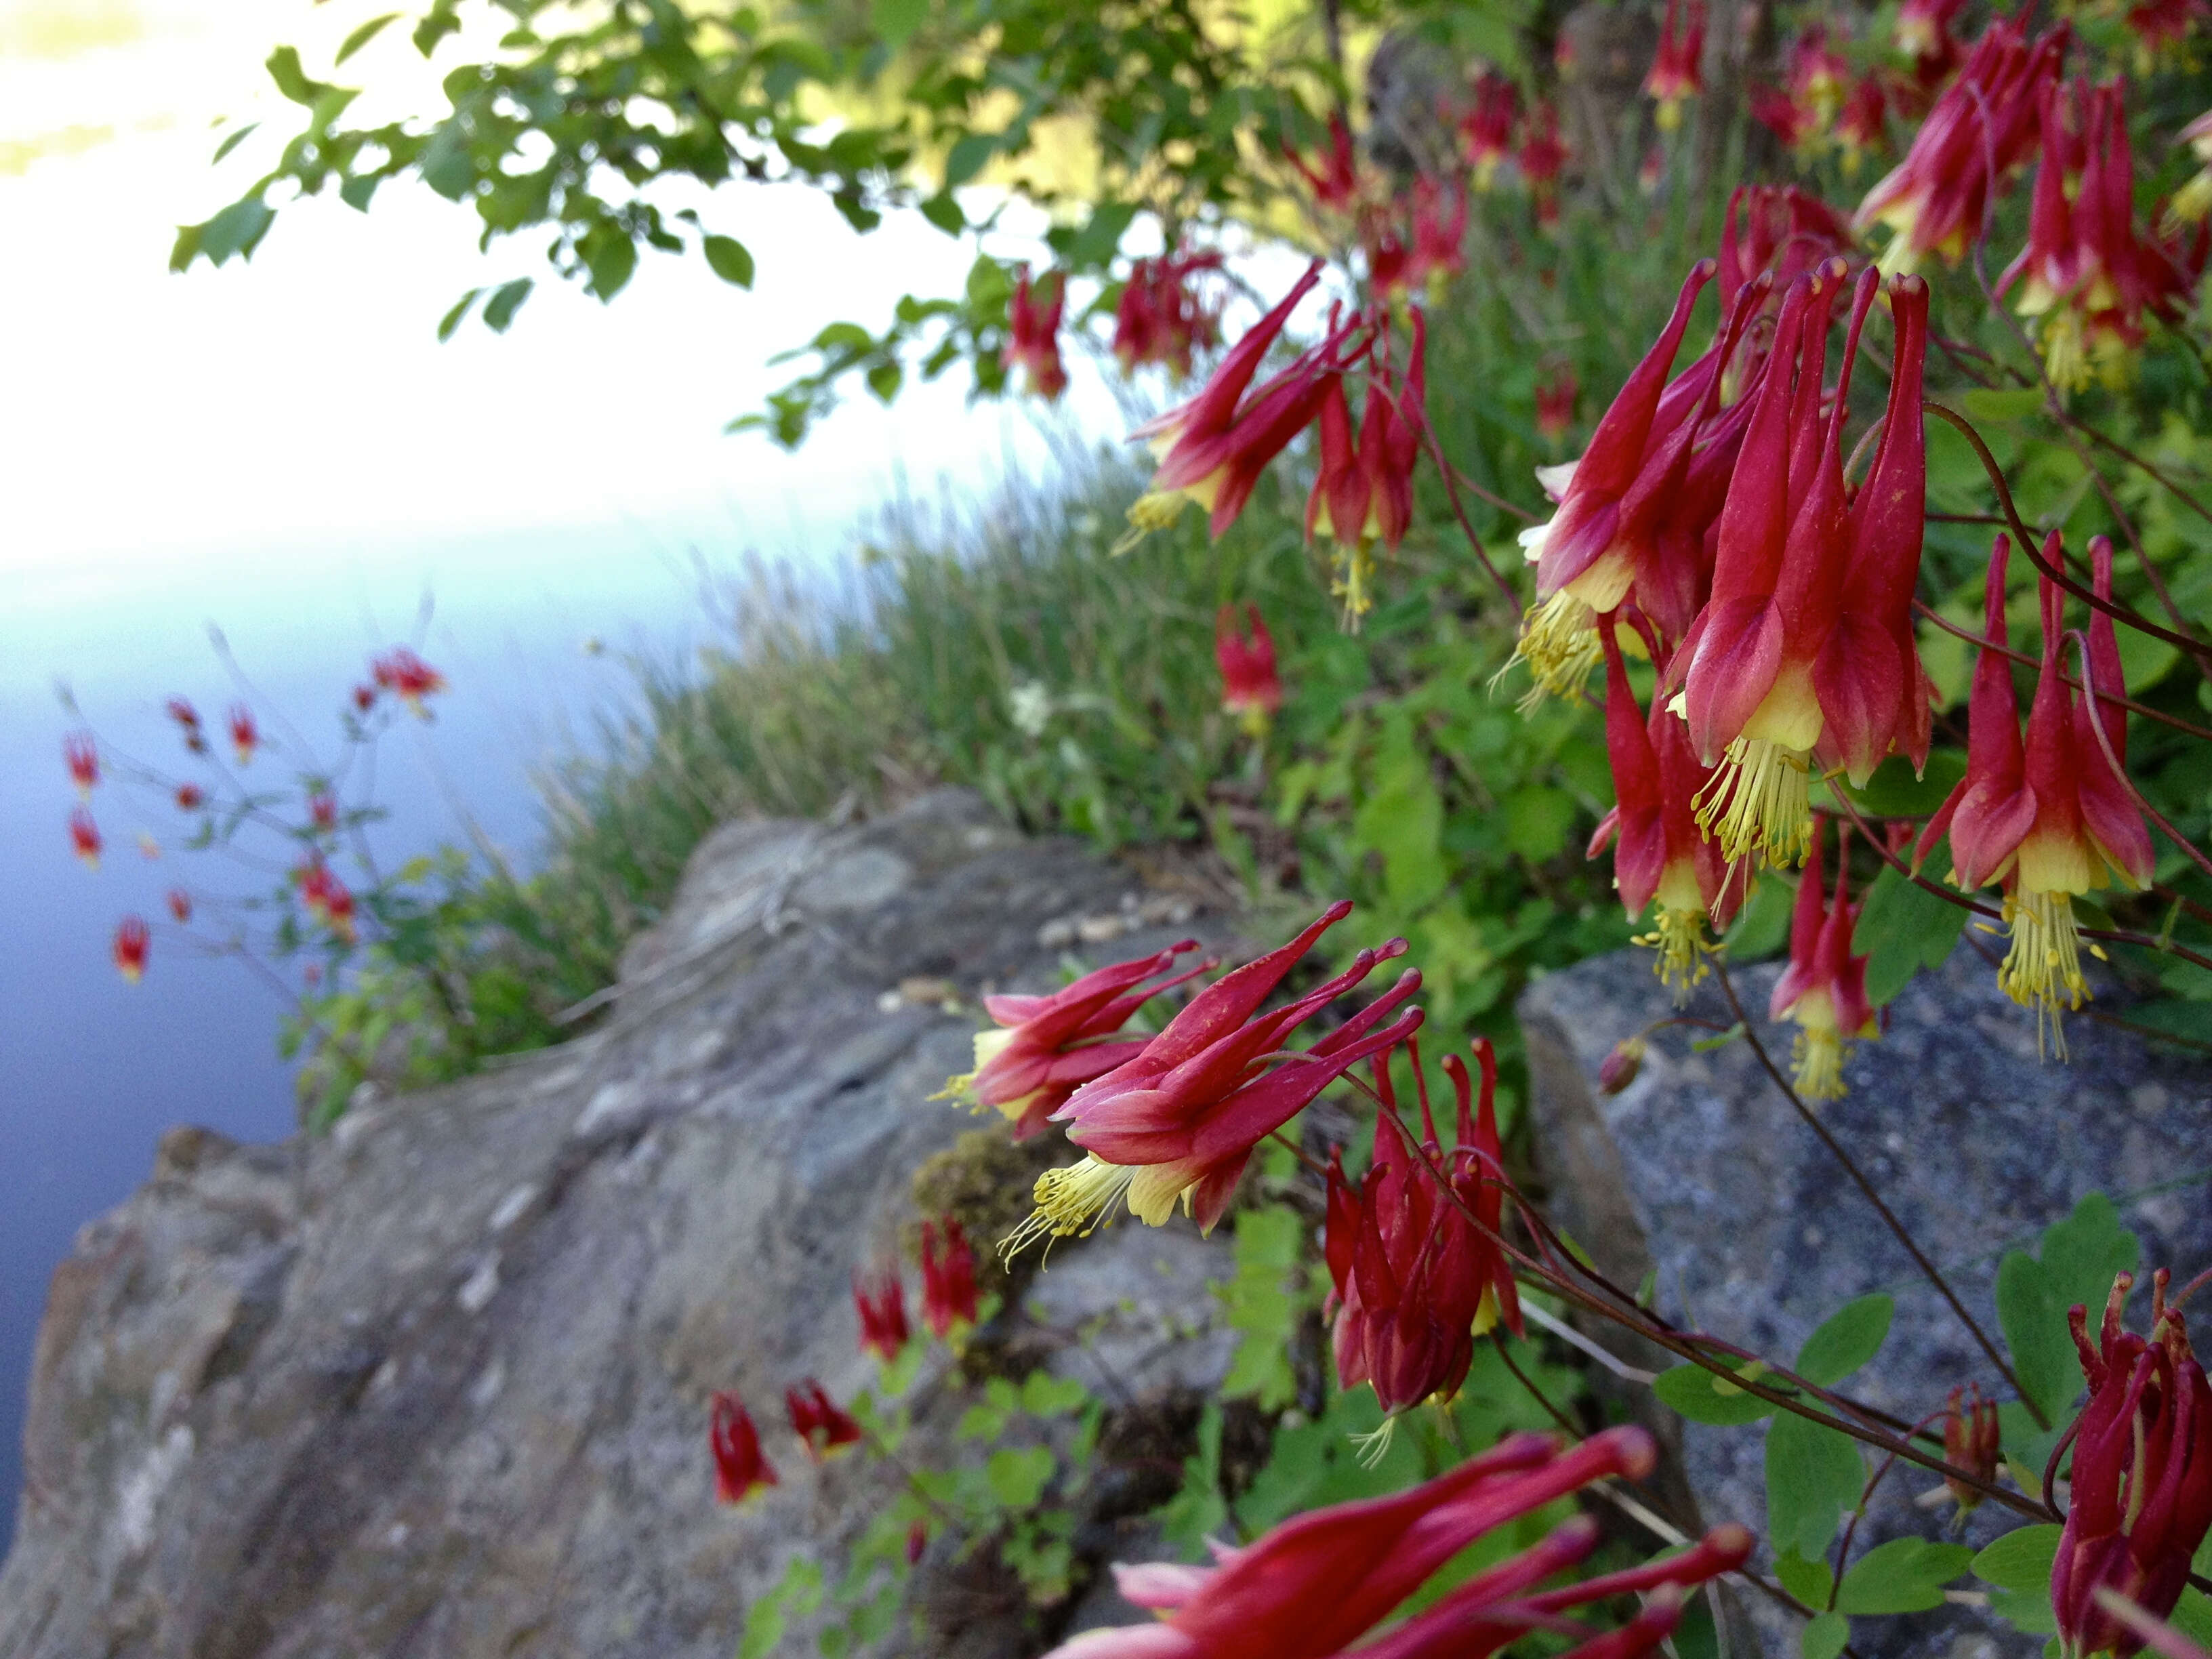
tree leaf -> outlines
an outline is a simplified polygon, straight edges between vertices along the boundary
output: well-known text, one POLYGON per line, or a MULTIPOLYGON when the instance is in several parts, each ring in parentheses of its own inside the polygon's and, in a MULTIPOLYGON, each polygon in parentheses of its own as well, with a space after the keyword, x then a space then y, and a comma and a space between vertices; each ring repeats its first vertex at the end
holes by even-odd
POLYGON ((1966 1571, 1975 1553, 1967 1546, 1935 1543, 1922 1538, 1908 1536, 1894 1539, 1871 1550, 1845 1573, 1837 1595, 1837 1609, 1850 1614, 1882 1614, 1923 1611, 1943 1604, 1942 1587, 1966 1571))
POLYGON ((721 280, 750 290, 754 282, 756 267, 753 257, 741 243, 727 236, 711 234, 703 239, 702 249, 710 267, 721 280))
POLYGON ((1836 1659, 1849 1641, 1849 1622, 1842 1613, 1826 1610, 1808 1621, 1801 1633, 1801 1650, 1803 1659, 1836 1659))
POLYGON ((237 129, 224 137, 213 155, 210 165, 219 164, 253 132, 258 130, 260 122, 251 122, 237 129))
POLYGON ((971 132, 964 135, 953 144, 947 156, 943 183, 945 190, 949 191, 971 181, 997 151, 1000 137, 994 134, 971 132))
POLYGON ((2048 1591, 2063 1528, 2058 1524, 2038 1524, 2018 1528, 2000 1536, 1974 1556, 1970 1566, 1976 1577, 2006 1589, 2048 1591))
POLYGON ((963 210, 948 189, 933 196, 921 203, 920 211, 927 222, 948 235, 958 235, 965 230, 967 223, 963 210))
POLYGON ((234 256, 249 258, 275 218, 275 212, 256 196, 249 196, 228 205, 200 226, 181 228, 176 251, 172 253, 172 270, 183 270, 196 252, 219 267, 234 256), (186 249, 186 231, 191 234, 191 247, 186 249))
POLYGON ((479 289, 471 289, 465 292, 441 319, 437 327, 437 338, 441 343, 449 341, 483 290, 479 289))
POLYGON ((605 302, 611 300, 629 282, 637 264, 637 250, 630 236, 617 225, 605 222, 591 229, 578 243, 578 252, 591 274, 587 289, 605 302))
POLYGON ((1893 1297, 1879 1292, 1854 1299, 1822 1323, 1810 1336, 1800 1352, 1794 1370, 1808 1381, 1823 1388, 1834 1386, 1874 1358, 1888 1334, 1894 1310, 1893 1297))
POLYGON ((1660 1399, 1685 1418, 1698 1422, 1723 1426, 1753 1422, 1779 1409, 1765 1400, 1740 1389, 1726 1393, 1719 1392, 1721 1380, 1701 1366, 1686 1363, 1661 1372, 1650 1385, 1660 1399))
POLYGON ((1856 1508, 1863 1489, 1865 1471, 1856 1442, 1841 1431, 1792 1413, 1777 1417, 1768 1428, 1765 1452, 1769 1531, 1778 1552, 1792 1550, 1808 1559, 1822 1557, 1830 1547, 1844 1511, 1856 1508))
POLYGON ((895 51, 905 45, 928 15, 928 0, 872 0, 872 13, 875 32, 886 46, 895 51))
POLYGON ((1817 1609, 1826 1607, 1834 1587, 1833 1573, 1825 1559, 1808 1559, 1792 1550, 1779 1553, 1775 1565, 1775 1575, 1784 1589, 1801 1601, 1817 1609))
POLYGON ((1878 1006, 1892 1000, 1921 969, 1939 968, 1953 951, 1970 914, 1963 906, 1948 902, 1885 866, 1866 896, 1856 937, 1870 944, 1865 987, 1869 1001, 1878 1006))
POLYGON ((370 19, 359 26, 348 34, 334 58, 334 64, 343 64, 368 43, 389 24, 399 16, 399 13, 387 13, 370 19))
POLYGON ((485 304, 482 314, 483 322, 495 332, 503 332, 510 324, 516 312, 532 289, 533 279, 522 276, 505 283, 494 291, 485 304))

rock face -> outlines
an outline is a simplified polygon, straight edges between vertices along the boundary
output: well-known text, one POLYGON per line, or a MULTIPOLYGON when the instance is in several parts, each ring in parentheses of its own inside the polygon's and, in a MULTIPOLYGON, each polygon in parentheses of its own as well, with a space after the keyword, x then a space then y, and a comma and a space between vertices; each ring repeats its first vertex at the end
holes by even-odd
MULTIPOLYGON (((664 1655, 727 1657, 751 1602, 803 1548, 828 1569, 890 1493, 893 1473, 854 1457, 810 1471, 781 1424, 780 1389, 810 1375, 846 1399, 873 1375, 857 1353, 848 1273, 890 1255, 913 1218, 912 1171, 974 1125, 929 1096, 969 1062, 977 1015, 941 1006, 989 983, 1049 988, 1060 953, 1038 946, 1041 925, 1133 935, 1092 961, 1155 947, 1174 935, 1144 922, 1189 905, 1124 896, 1129 879, 1068 843, 1024 842, 967 794, 942 791, 881 822, 841 830, 793 823, 730 825, 702 848, 669 918, 633 950, 611 1017, 594 1035, 447 1089, 357 1108, 328 1138, 248 1147, 189 1128, 166 1136, 149 1184, 85 1231, 54 1279, 31 1384, 26 1498, 0 1586, 0 1651, 17 1659, 664 1655), (708 1393, 725 1388, 750 1401, 784 1484, 742 1510, 717 1508, 705 1440, 708 1393)), ((1107 1231, 1032 1283, 1014 1337, 1065 1371, 1088 1361, 1053 1334, 1087 1329, 1133 1407, 1218 1381, 1229 1357, 1211 1291, 1223 1254, 1185 1230, 1107 1231)), ((1032 1652, 1051 1632, 1021 1601, 937 1565, 918 1578, 919 1651, 1032 1652)), ((917 1386, 909 1462, 956 1462, 953 1426, 972 1396, 938 1349, 917 1386)), ((1090 1514, 1085 1538, 1110 1551, 1113 1516, 1090 1514)))
MULTIPOLYGON (((1547 1208, 1616 1282, 1633 1287, 1653 1273, 1658 1309, 1671 1319, 1787 1362, 1820 1321, 1851 1298, 1881 1289, 1896 1295, 1896 1322, 1877 1360, 1850 1381, 1851 1393, 1911 1421, 1941 1406, 1950 1386, 1975 1380, 2008 1397, 1992 1367, 1860 1194, 1771 1085, 1741 1040, 1701 1054, 1689 1048, 1695 1027, 1658 1032, 1636 1082, 1610 1099, 1595 1088, 1598 1067, 1613 1044, 1672 1012, 1642 952, 1625 952, 1539 981, 1519 1009, 1528 1050, 1537 1152, 1550 1193, 1547 1208)), ((1823 1107, 1820 1116, 1995 1338, 1994 1275, 2005 1249, 2027 1246, 2090 1191, 2105 1192, 2142 1242, 2143 1267, 2172 1266, 2179 1284, 2212 1261, 2212 1067, 2151 1051, 2129 1034, 2077 1015, 2069 1021, 2069 1065, 2040 1061, 2032 1019, 1997 991, 1990 967, 1965 946, 1942 972, 1920 977, 1892 1006, 1888 1032, 1855 1048, 1845 1070, 1849 1097, 1823 1107)), ((1633 1390, 1680 1454, 1680 1467, 1706 1522, 1738 1519, 1764 1529, 1763 1431, 1687 1425, 1633 1390)), ((2030 1639, 1954 1606, 1932 1614, 1854 1620, 1853 1647, 1865 1656, 2023 1652, 2030 1639)), ((1891 1477, 1853 1552, 1905 1530, 1933 1534, 1944 1512, 1908 1507, 1934 1478, 1915 1469, 1891 1477)), ((1797 1620, 1752 1599, 1768 1652, 1795 1654, 1797 1620)), ((1747 1008, 1763 1015, 1778 969, 1739 969, 1735 981, 1747 1008)), ((1734 1018, 1711 982, 1685 1012, 1725 1029, 1734 1018)), ((1965 1537, 1978 1543, 2020 1522, 1984 1504, 1965 1537)), ((1673 1361, 1609 1328, 1608 1346, 1653 1369, 1673 1361)), ((1760 1037, 1786 1066, 1790 1032, 1758 1019, 1760 1037)))

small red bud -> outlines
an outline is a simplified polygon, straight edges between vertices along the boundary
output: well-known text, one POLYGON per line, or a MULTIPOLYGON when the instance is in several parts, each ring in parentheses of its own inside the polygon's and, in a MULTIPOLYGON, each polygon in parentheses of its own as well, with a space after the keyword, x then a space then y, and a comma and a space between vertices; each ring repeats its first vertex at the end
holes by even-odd
POLYGON ((1626 1039, 1616 1044, 1600 1065, 1598 1078, 1600 1091, 1608 1096, 1616 1095, 1627 1088, 1637 1079, 1647 1051, 1646 1041, 1640 1036, 1626 1039))

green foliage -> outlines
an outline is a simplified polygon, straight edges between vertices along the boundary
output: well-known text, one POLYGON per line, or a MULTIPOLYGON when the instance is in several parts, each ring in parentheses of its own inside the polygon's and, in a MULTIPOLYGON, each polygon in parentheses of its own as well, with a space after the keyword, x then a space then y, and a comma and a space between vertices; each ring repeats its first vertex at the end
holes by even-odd
POLYGON ((1944 1586, 1966 1571, 1975 1554, 1969 1547, 1907 1536, 1893 1539, 1866 1553, 1845 1574, 1837 1591, 1837 1610, 1848 1614, 1888 1614, 1926 1610, 1942 1604, 1944 1586))
MULTIPOLYGON (((1662 1401, 1689 1420, 1716 1425, 1735 1425, 1756 1421, 1780 1409, 1769 1401, 1736 1387, 1704 1366, 1686 1363, 1661 1372, 1652 1383, 1654 1391, 1662 1401)), ((1764 1377, 1765 1366, 1755 1360, 1731 1367, 1747 1380, 1764 1382, 1770 1387, 1782 1387, 1764 1377)))
POLYGON ((1894 1310, 1894 1299, 1887 1294, 1877 1292, 1855 1299, 1833 1314, 1814 1332, 1800 1351, 1793 1370, 1817 1387, 1832 1387, 1872 1360, 1887 1336, 1894 1310))
POLYGON ((810 1617, 820 1606, 823 1594, 823 1575, 820 1565, 807 1556, 795 1555, 788 1560, 782 1577, 767 1595, 756 1601, 747 1611, 744 1633, 738 1651, 738 1659, 767 1659, 781 1647, 790 1620, 810 1617))
POLYGON ((1866 986, 1869 1000, 1878 1006, 1892 1000, 1920 970, 1941 966, 1953 951, 1971 913, 1929 892, 1885 865, 1866 896, 1856 934, 1869 947, 1866 986))
POLYGON ((2021 1527, 2002 1535, 1977 1554, 1971 1564, 1972 1573, 1991 1585, 1991 1609, 2019 1629, 2033 1633, 2051 1633, 2057 1630, 2050 1587, 2063 1528, 2056 1523, 2021 1527))
POLYGON ((1304 1221, 1297 1211, 1285 1205, 1247 1209, 1237 1215, 1234 1243, 1236 1273, 1220 1290, 1227 1321, 1239 1339, 1231 1368, 1220 1388, 1224 1398, 1250 1397, 1261 1410, 1278 1411, 1293 1402, 1297 1385, 1288 1354, 1303 1314, 1310 1303, 1297 1281, 1306 1276, 1304 1221))
POLYGON ((1866 1474, 1856 1441, 1846 1434, 1790 1412, 1777 1415, 1765 1433, 1765 1460, 1768 1528, 1778 1553, 1792 1551, 1810 1560, 1827 1553, 1844 1515, 1858 1506, 1866 1474))
POLYGON ((2068 1323, 2068 1310, 2078 1304, 2088 1310, 2093 1329, 2117 1273, 2135 1268, 2140 1261, 2140 1241, 2120 1224, 2116 1208, 2102 1193, 2092 1193, 2081 1199, 2069 1216, 2045 1231, 2038 1257, 2016 1249, 2007 1253, 2000 1265, 1996 1291, 1998 1316, 2022 1388, 2053 1422, 2060 1421, 2085 1384, 2068 1323))

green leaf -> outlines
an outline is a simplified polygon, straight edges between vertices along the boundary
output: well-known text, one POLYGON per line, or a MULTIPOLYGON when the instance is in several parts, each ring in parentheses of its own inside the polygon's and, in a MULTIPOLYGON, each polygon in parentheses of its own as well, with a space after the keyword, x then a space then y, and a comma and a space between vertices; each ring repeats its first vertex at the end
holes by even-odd
POLYGON ((1899 755, 1881 762, 1863 787, 1851 787, 1840 778, 1831 781, 1830 789, 1840 788, 1865 817, 1873 819, 1927 817, 1935 813, 1965 774, 1966 758, 1961 750, 1939 748, 1929 754, 1924 771, 1917 778, 1909 760, 1899 755))
POLYGON ((2063 1416, 2085 1384, 2068 1323, 2068 1310, 2077 1304, 2094 1310, 2103 1304, 2117 1273, 2135 1267, 2141 1257, 2137 1237, 2120 1225, 2117 1211, 2105 1194, 2094 1193, 2083 1196, 2069 1216, 2045 1231, 2039 1260, 2016 1249, 2007 1253, 2000 1265, 1996 1291, 1996 1310, 2024 1392, 2054 1421, 2063 1416))
POLYGON ((903 382, 903 368, 897 361, 876 363, 867 370, 865 379, 871 393, 882 404, 889 406, 895 399, 903 382))
POLYGON ((228 205, 203 224, 180 231, 178 246, 183 252, 188 231, 191 238, 191 251, 185 252, 183 264, 173 252, 172 270, 181 270, 195 252, 219 267, 234 256, 249 258, 272 222, 276 213, 256 196, 249 196, 228 205))
POLYGON ((1955 945, 1970 913, 1962 906, 1947 902, 1885 866, 1868 892, 1855 936, 1869 950, 1866 983, 1869 1000, 1878 1006, 1893 999, 1921 969, 1940 968, 1955 945))
POLYGON ((211 165, 220 163, 259 126, 259 122, 252 122, 234 131, 221 142, 211 159, 211 165))
POLYGON ((1739 1389, 1722 1393, 1722 1381, 1703 1367, 1686 1363, 1660 1373, 1650 1385, 1660 1399, 1684 1417, 1696 1422, 1723 1425, 1739 1425, 1755 1421, 1779 1409, 1774 1404, 1739 1389))
POLYGON ((1073 1377, 1056 1377, 1040 1369, 1024 1379, 1020 1395, 1022 1409, 1031 1415, 1042 1417, 1066 1414, 1079 1410, 1091 1397, 1082 1382, 1073 1377))
POLYGON ((928 222, 949 235, 958 235, 965 230, 967 223, 963 209, 948 190, 931 197, 921 204, 920 211, 928 222))
POLYGON ((1786 1591, 1808 1606, 1816 1608, 1826 1608, 1834 1587, 1833 1573, 1825 1559, 1809 1559, 1791 1550, 1780 1553, 1775 1565, 1775 1575, 1786 1591))
POLYGON ((1897 1537, 1869 1552, 1846 1572, 1838 1592, 1837 1607, 1844 1613, 1881 1614, 1923 1611, 1943 1604, 1942 1587, 1965 1572, 1975 1553, 1966 1545, 1934 1543, 1920 1537, 1897 1537))
POLYGON ((1997 1538, 1975 1555, 1970 1565, 1975 1576, 2002 1589, 2047 1592, 2063 1528, 2058 1524, 2038 1524, 2018 1528, 1997 1538))
POLYGON ((1972 422, 2007 422, 2031 416, 2045 408, 2045 395, 2039 387, 2026 387, 2012 389, 1976 388, 1966 391, 1960 400, 1961 410, 1972 422))
POLYGON ((266 61, 266 67, 279 92, 289 100, 311 107, 325 88, 304 75, 297 49, 287 46, 276 48, 266 61))
POLYGON ((339 194, 342 200, 357 211, 366 212, 375 191, 381 181, 378 175, 370 173, 349 177, 340 186, 339 194))
POLYGON ((929 0, 872 0, 872 11, 874 30, 885 46, 895 51, 903 46, 927 16, 929 0))
POLYGON ((527 276, 509 281, 495 290, 485 304, 482 314, 483 322, 495 332, 504 332, 511 322, 517 310, 532 291, 534 281, 527 276))
POLYGON ((617 225, 604 222, 580 238, 576 249, 591 273, 587 289, 605 302, 611 300, 629 282, 637 264, 637 250, 630 236, 617 225))
POLYGON ((1849 1641, 1849 1622, 1842 1613, 1832 1610, 1821 1613, 1808 1622, 1801 1634, 1802 1659, 1836 1659, 1849 1641))
POLYGON ((1503 802, 1504 834, 1507 845, 1516 854, 1535 863, 1547 862, 1565 848, 1577 812, 1577 801, 1565 790, 1540 784, 1515 790, 1503 802))
POLYGON ((468 149, 459 118, 454 116, 443 123, 434 131, 416 162, 422 180, 435 192, 452 201, 459 202, 473 190, 477 176, 475 163, 468 149))
POLYGON ((368 43, 390 23, 400 16, 399 13, 387 13, 370 19, 359 26, 348 34, 336 55, 334 64, 343 64, 368 43))
POLYGON ((749 251, 736 240, 724 235, 710 234, 703 239, 702 248, 710 268, 724 281, 749 290, 755 276, 755 262, 749 251))
POLYGON ((1137 204, 1109 202, 1097 205, 1080 233, 1073 239, 1066 252, 1069 262, 1079 266, 1103 265, 1111 258, 1137 211, 1137 204))
POLYGON ((1304 1306, 1293 1290, 1302 1252, 1304 1224, 1297 1212, 1281 1205, 1247 1210, 1237 1217, 1234 1240, 1235 1274, 1218 1289, 1230 1327, 1239 1335, 1231 1369, 1219 1388, 1223 1397, 1255 1396, 1262 1410, 1279 1410, 1297 1399, 1296 1380, 1288 1356, 1304 1306))
POLYGON ((994 1453, 986 1465, 986 1480, 994 1498, 1004 1508, 1013 1510, 1024 1510, 1036 1504, 1054 1473, 1055 1461, 1048 1448, 1041 1447, 1006 1448, 994 1453))
POLYGON ((471 289, 465 292, 441 319, 437 327, 437 338, 442 343, 452 337, 482 292, 482 289, 471 289))
POLYGON ((1884 1293, 1875 1293, 1850 1301, 1819 1327, 1801 1349, 1794 1370, 1817 1387, 1832 1387, 1872 1359, 1888 1334, 1894 1310, 1893 1298, 1884 1293))
POLYGON ((1842 1432, 1792 1413, 1778 1416, 1767 1430, 1765 1455, 1769 1530, 1778 1552, 1793 1549, 1809 1560, 1825 1555, 1844 1514, 1858 1505, 1866 1476, 1856 1441, 1842 1432))
POLYGON ((971 181, 998 150, 999 135, 971 132, 963 136, 952 145, 946 160, 943 185, 947 191, 971 181))
POLYGON ((1775 876, 1759 880, 1725 937, 1729 961, 1753 961, 1770 956, 1785 945, 1790 933, 1794 897, 1794 886, 1775 876))
POLYGON ((2021 1631, 2032 1633, 2055 1633, 2057 1621, 2048 1589, 2026 1590, 1998 1589, 1988 1592, 1990 1609, 2021 1631))
POLYGON ((1003 1409, 987 1404, 978 1404, 970 1407, 962 1417, 955 1431, 955 1437, 959 1440, 996 1440, 1003 1435, 1007 1425, 1008 1415, 1003 1409))

